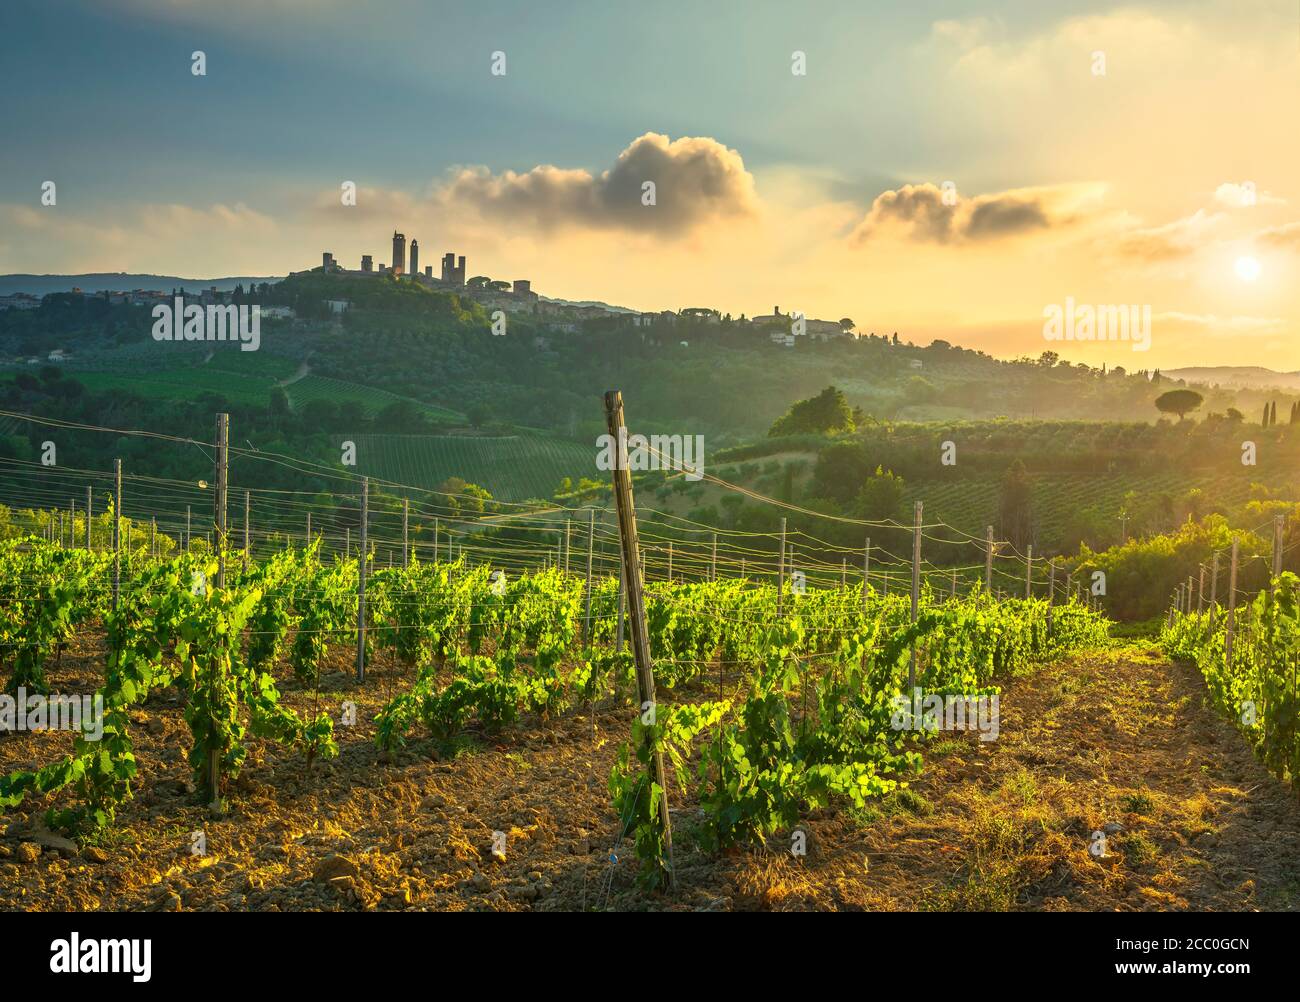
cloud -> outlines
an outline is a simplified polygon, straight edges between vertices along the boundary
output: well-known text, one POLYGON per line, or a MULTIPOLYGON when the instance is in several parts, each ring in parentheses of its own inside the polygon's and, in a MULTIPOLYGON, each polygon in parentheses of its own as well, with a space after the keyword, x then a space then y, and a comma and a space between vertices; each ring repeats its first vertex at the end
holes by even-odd
POLYGON ((1212 336, 1262 336, 1276 333, 1285 327, 1285 319, 1278 317, 1261 317, 1237 315, 1223 317, 1212 314, 1197 314, 1175 311, 1166 311, 1154 315, 1152 323, 1168 323, 1178 327, 1193 328, 1212 336))
POLYGON ((496 175, 484 167, 458 169, 435 193, 435 199, 448 213, 468 206, 482 215, 547 230, 569 227, 630 230, 672 237, 682 235, 712 220, 755 216, 759 205, 753 180, 739 153, 708 137, 684 137, 676 140, 654 133, 645 133, 622 151, 613 167, 596 176, 585 170, 541 165, 521 174, 510 170, 496 175), (642 204, 643 184, 648 181, 655 184, 655 205, 642 204))
POLYGON ((250 247, 262 247, 273 243, 282 230, 274 219, 244 204, 214 204, 204 208, 172 203, 149 203, 119 206, 94 213, 78 213, 62 206, 42 208, 0 202, 0 232, 15 236, 14 244, 0 244, 0 270, 53 272, 144 271, 221 275, 235 262, 247 260, 250 247))
POLYGON ((905 235, 915 241, 949 244, 989 241, 1034 232, 1060 229, 1075 224, 1081 217, 1081 203, 1096 196, 1101 189, 1091 185, 1066 185, 1008 190, 962 199, 952 193, 945 205, 944 191, 930 182, 886 191, 875 197, 871 207, 850 235, 850 242, 859 245, 885 232, 905 235))
POLYGON ((1214 201, 1231 208, 1240 208, 1270 204, 1285 204, 1285 200, 1276 196, 1269 192, 1257 192, 1253 182, 1225 182, 1218 187, 1214 193, 1214 201))
POLYGON ((1207 213, 1202 209, 1198 209, 1191 215, 1156 227, 1136 228, 1118 237, 1117 249, 1121 255, 1150 262, 1168 261, 1187 257, 1194 253, 1206 243, 1210 234, 1225 218, 1224 213, 1207 213))
POLYGON ((1300 251, 1300 221, 1295 221, 1266 229, 1259 234, 1259 240, 1272 245, 1293 250, 1300 251))
POLYGON ((1118 251, 1125 256, 1155 262, 1184 258, 1213 243, 1216 239, 1215 232, 1220 230, 1228 217, 1223 212, 1207 212, 1203 209, 1198 209, 1190 215, 1158 226, 1134 228, 1118 238, 1118 251))

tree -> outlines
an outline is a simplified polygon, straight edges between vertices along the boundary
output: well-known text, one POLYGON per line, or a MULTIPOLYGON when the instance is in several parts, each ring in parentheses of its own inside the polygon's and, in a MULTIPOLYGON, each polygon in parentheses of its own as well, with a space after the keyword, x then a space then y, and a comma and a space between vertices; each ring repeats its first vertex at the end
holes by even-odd
POLYGON ((1032 521, 1032 483, 1021 460, 1016 459, 1008 469, 1002 482, 999 504, 999 525, 1001 535, 1018 549, 1022 549, 1031 541, 1032 521))
POLYGON ((495 510, 498 506, 493 502, 491 493, 479 485, 468 483, 459 477, 451 477, 446 480, 434 491, 428 495, 428 501, 435 509, 452 516, 468 519, 477 517, 495 510))
POLYGON ((855 428, 851 410, 842 392, 833 386, 829 386, 815 397, 795 403, 786 413, 774 423, 769 431, 769 437, 813 433, 851 433, 855 428))
POLYGON ((385 406, 376 416, 375 425, 377 429, 396 432, 418 429, 423 423, 423 415, 419 408, 410 401, 398 400, 385 406))
POLYGON ((480 429, 486 424, 491 421, 492 415, 491 409, 481 403, 476 403, 469 406, 466 411, 466 417, 473 428, 480 429))
POLYGON ((1270 426, 1276 426, 1277 422, 1277 416, 1276 401, 1273 401, 1271 405, 1269 422, 1270 426))
POLYGON ((844 504, 857 496, 864 481, 870 476, 871 470, 865 450, 858 443, 841 443, 826 448, 818 454, 813 477, 816 497, 831 498, 844 504))
POLYGON ((914 374, 908 378, 901 388, 904 400, 909 404, 923 404, 933 401, 937 394, 937 389, 933 383, 921 376, 914 374))
POLYGON ((269 413, 278 426, 280 420, 288 416, 290 412, 289 399, 285 390, 280 386, 274 386, 271 391, 269 402, 269 413))
POLYGON ((1200 407, 1203 401, 1203 396, 1195 391, 1184 389, 1176 389, 1161 394, 1154 402, 1157 409, 1163 413, 1174 413, 1178 415, 1180 422, 1184 419, 1185 414, 1200 407))
POLYGON ((878 466, 873 477, 869 478, 863 485, 858 495, 858 502, 863 518, 871 521, 902 520, 905 484, 902 478, 878 466))

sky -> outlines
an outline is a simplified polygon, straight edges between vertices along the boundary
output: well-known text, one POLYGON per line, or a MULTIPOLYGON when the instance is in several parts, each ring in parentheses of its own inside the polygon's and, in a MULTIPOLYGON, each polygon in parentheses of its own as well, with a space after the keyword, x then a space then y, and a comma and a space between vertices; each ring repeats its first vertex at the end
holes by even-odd
POLYGON ((1300 0, 1157 1, 1143 4, 830 0, 801 4, 760 0, 493 2, 282 0, 8 0, 0 8, 0 273, 154 272, 195 278, 282 274, 318 265, 323 250, 354 269, 366 252, 387 263, 394 228, 420 241, 422 263, 436 266, 444 251, 467 255, 469 275, 528 280, 543 295, 651 310, 709 307, 737 316, 796 311, 925 344, 936 337, 1006 358, 1053 350, 1071 360, 1138 368, 1236 364, 1300 370, 1300 0), (1085 333, 1082 308, 1130 307, 1151 321, 1106 341, 1052 340, 1054 312, 1076 318, 1068 334, 1085 333), (357 185, 356 205, 343 205, 343 182, 357 185))

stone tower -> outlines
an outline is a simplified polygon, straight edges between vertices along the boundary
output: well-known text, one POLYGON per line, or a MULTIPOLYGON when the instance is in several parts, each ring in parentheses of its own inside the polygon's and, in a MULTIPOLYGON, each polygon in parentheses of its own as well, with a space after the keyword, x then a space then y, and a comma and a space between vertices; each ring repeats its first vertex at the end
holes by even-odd
POLYGON ((391 270, 396 274, 401 275, 405 270, 405 255, 406 239, 404 234, 395 231, 392 240, 392 258, 391 270))
POLYGON ((447 284, 461 286, 465 284, 466 269, 464 256, 460 256, 458 264, 454 252, 448 252, 442 258, 442 281, 447 284))

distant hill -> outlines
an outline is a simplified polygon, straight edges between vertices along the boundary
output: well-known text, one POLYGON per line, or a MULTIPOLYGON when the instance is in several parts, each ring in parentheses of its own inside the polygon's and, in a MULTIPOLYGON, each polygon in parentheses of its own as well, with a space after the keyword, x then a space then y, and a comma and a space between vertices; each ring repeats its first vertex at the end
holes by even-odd
POLYGON ((595 307, 618 313, 637 315, 640 311, 629 308, 592 300, 577 301, 540 295, 539 297, 542 301, 563 306, 578 307, 595 307))
POLYGON ((69 291, 75 287, 87 292, 113 291, 118 292, 140 289, 165 291, 181 287, 192 290, 206 289, 214 286, 221 291, 231 290, 238 284, 247 288, 251 283, 279 282, 282 278, 274 276, 255 277, 243 276, 216 278, 185 278, 164 275, 116 273, 90 273, 75 275, 46 275, 16 274, 0 275, 0 295, 10 295, 20 292, 38 296, 69 291))
POLYGON ((1300 372, 1279 372, 1267 368, 1254 366, 1221 366, 1217 367, 1191 367, 1169 370, 1161 370, 1161 375, 1174 380, 1183 379, 1190 383, 1196 383, 1248 389, 1261 389, 1276 388, 1290 390, 1300 390, 1300 372))

